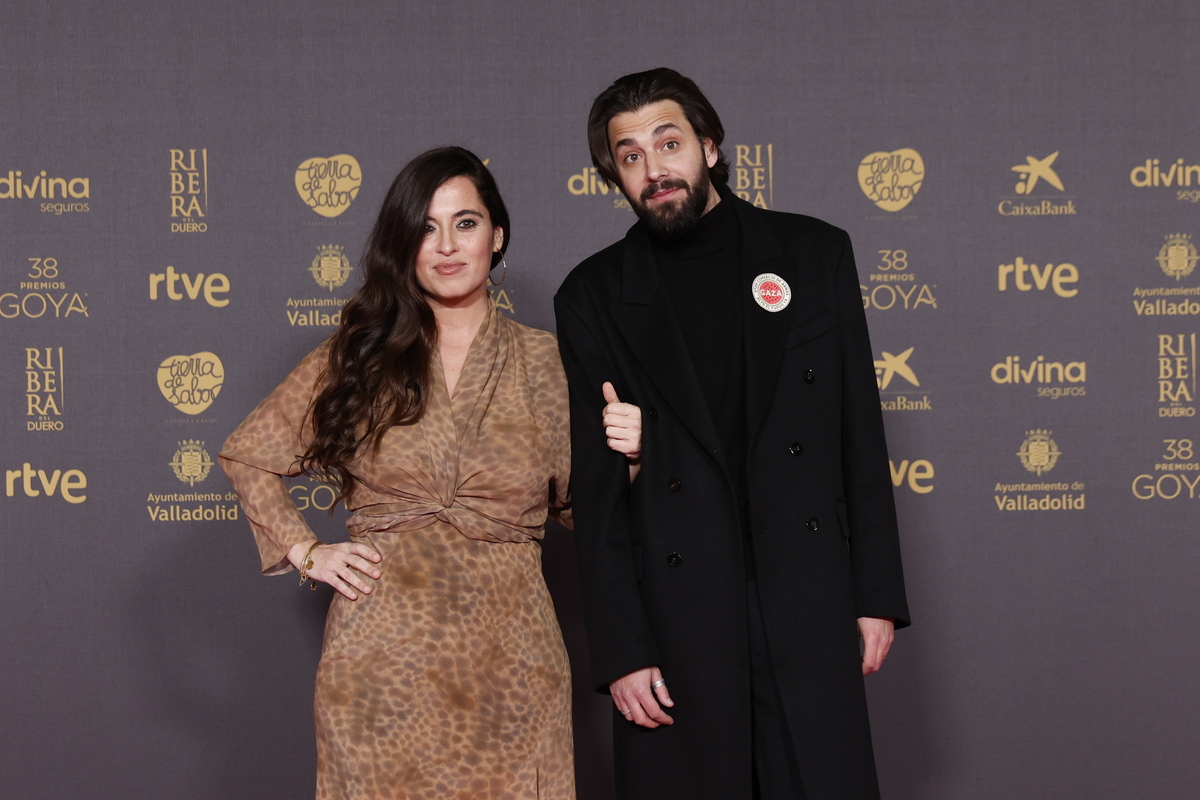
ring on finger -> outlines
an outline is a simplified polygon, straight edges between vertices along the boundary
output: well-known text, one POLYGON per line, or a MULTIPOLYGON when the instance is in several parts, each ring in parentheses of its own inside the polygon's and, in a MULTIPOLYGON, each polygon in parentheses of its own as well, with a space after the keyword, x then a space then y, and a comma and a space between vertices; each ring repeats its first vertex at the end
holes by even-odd
POLYGON ((651 684, 652 688, 656 689, 661 687, 665 685, 665 679, 659 679, 651 684))
POLYGON ((624 716, 629 716, 631 712, 631 709, 627 709, 621 712, 624 716))

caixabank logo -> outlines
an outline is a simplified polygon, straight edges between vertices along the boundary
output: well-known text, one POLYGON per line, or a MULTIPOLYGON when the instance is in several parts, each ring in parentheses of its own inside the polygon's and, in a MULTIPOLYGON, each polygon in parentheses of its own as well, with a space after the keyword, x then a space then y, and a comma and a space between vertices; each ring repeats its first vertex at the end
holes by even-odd
POLYGON ((1051 217, 1070 216, 1078 213, 1074 197, 1067 195, 1065 185, 1055 165, 1061 152, 1055 151, 1041 158, 1030 155, 1025 156, 1025 163, 1012 166, 1010 171, 1018 173, 1018 179, 1013 187, 1016 196, 1004 196, 998 201, 997 210, 1000 215, 1008 218, 1023 217, 1051 217))
POLYGON ((877 250, 878 260, 874 272, 869 273, 868 284, 859 284, 865 310, 882 311, 913 311, 921 309, 937 309, 936 284, 930 284, 919 279, 915 270, 910 270, 910 255, 907 249, 877 250))
POLYGON ((923 388, 910 360, 915 350, 915 346, 894 354, 885 350, 874 362, 882 411, 925 411, 932 410, 932 404, 929 392, 923 388))
POLYGON ((1129 179, 1132 186, 1141 189, 1161 190, 1168 196, 1172 195, 1179 201, 1194 203, 1200 202, 1200 164, 1187 164, 1185 158, 1180 157, 1173 161, 1156 158, 1149 158, 1131 169, 1129 179))
POLYGON ((1134 477, 1131 488, 1133 496, 1139 500, 1161 500, 1165 501, 1186 500, 1200 500, 1200 463, 1197 459, 1197 453, 1194 438, 1170 438, 1161 440, 1159 454, 1151 469, 1134 477))
POLYGON ((147 494, 147 510, 150 520, 155 523, 204 522, 235 520, 239 519, 239 507, 235 492, 208 491, 198 490, 196 484, 201 484, 208 478, 214 463, 201 440, 188 439, 179 442, 169 466, 176 479, 187 485, 189 491, 152 491, 147 494))
POLYGON ((1144 273, 1160 275, 1159 284, 1135 287, 1133 291, 1133 309, 1138 317, 1200 316, 1200 285, 1197 285, 1195 268, 1200 256, 1190 234, 1182 233, 1168 234, 1152 262, 1148 258, 1144 273), (1150 263, 1157 263, 1157 269, 1149 269, 1150 263))
POLYGON ((994 501, 998 511, 1067 511, 1082 510, 1086 508, 1085 483, 1078 481, 1051 480, 1048 475, 1057 468, 1063 453, 1049 429, 1035 429, 1027 431, 1016 453, 1017 460, 1027 474, 1025 480, 996 483, 994 501), (1028 479, 1029 474, 1033 476, 1033 480, 1028 479))
POLYGON ((9 170, 0 174, 0 200, 17 201, 29 201, 43 212, 58 216, 75 213, 86 213, 90 211, 90 179, 86 177, 60 177, 49 174, 46 170, 37 171, 9 170))
POLYGON ((352 156, 344 153, 332 156, 307 158, 298 165, 294 177, 295 188, 301 199, 310 209, 324 218, 333 219, 344 213, 356 199, 362 184, 363 175, 359 162, 352 156))
POLYGON ((66 405, 66 381, 64 365, 65 347, 38 347, 24 347, 24 374, 26 430, 32 432, 61 432, 65 427, 63 418, 66 405))
POLYGON ((857 171, 858 185, 865 196, 879 208, 894 214, 908 207, 921 189, 925 179, 925 163, 919 152, 910 148, 902 148, 892 151, 879 151, 868 154, 860 161, 857 171))
POLYGON ((35 319, 49 321, 90 318, 87 303, 88 292, 72 291, 57 258, 51 257, 29 257, 24 261, 22 277, 17 281, 13 291, 0 291, 0 319, 35 319))
POLYGON ((169 171, 170 191, 170 229, 172 233, 203 233, 208 231, 208 148, 169 149, 170 167, 169 171))

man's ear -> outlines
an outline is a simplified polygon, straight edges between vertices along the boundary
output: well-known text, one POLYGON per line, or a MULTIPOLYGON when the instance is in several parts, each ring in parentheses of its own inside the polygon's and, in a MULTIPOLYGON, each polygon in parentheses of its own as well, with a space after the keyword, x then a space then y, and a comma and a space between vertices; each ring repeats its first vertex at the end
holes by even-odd
POLYGON ((713 142, 711 138, 701 136, 700 141, 704 150, 706 163, 710 170, 717 163, 719 151, 717 147, 713 142))

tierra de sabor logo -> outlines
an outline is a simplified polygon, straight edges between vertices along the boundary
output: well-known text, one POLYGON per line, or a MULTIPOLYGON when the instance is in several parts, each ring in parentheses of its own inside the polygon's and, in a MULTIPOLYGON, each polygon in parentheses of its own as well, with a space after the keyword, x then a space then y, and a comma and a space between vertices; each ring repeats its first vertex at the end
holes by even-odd
POLYGON ((999 202, 997 208, 999 214, 1007 217, 1076 215, 1077 211, 1074 199, 1061 195, 1065 190, 1064 184, 1053 166, 1060 152, 1056 151, 1041 159, 1026 155, 1026 163, 1010 167, 1021 176, 1014 187, 1017 197, 1004 197, 999 202), (1044 194, 1047 186, 1056 190, 1052 197, 1037 199, 1037 195, 1044 194))
POLYGON ((11 319, 22 317, 37 319, 60 319, 74 317, 89 317, 88 309, 84 301, 88 294, 68 291, 67 283, 61 274, 58 260, 52 257, 44 258, 28 258, 28 270, 25 276, 30 279, 19 282, 17 292, 0 292, 0 318, 11 319))
POLYGON ((1054 482, 1043 480, 1043 476, 1053 470, 1057 465, 1062 453, 1049 430, 1036 429, 1028 431, 1016 454, 1022 466, 1040 480, 1030 482, 996 483, 994 500, 999 511, 1061 511, 1084 510, 1086 502, 1083 482, 1054 482))
POLYGON ((186 414, 196 416, 207 410, 218 396, 223 385, 225 370, 219 357, 212 352, 204 351, 188 355, 170 356, 162 361, 157 370, 157 383, 164 398, 178 410, 186 414))
POLYGON ((1178 158, 1165 168, 1159 158, 1145 159, 1145 161, 1132 169, 1129 176, 1131 184, 1138 188, 1175 188, 1176 198, 1181 201, 1195 203, 1200 202, 1200 164, 1186 164, 1184 158, 1178 158))
POLYGON ((347 210, 358 195, 362 181, 362 171, 355 157, 345 154, 340 154, 329 157, 315 157, 304 160, 295 171, 295 187, 302 201, 316 213, 327 218, 336 218, 347 210))
POLYGON ((1026 262, 1019 255, 1012 264, 998 264, 998 291, 1009 291, 1010 286, 1021 292, 1037 291, 1044 292, 1048 287, 1058 296, 1064 298, 1073 298, 1079 293, 1075 285, 1079 279, 1079 269, 1074 265, 1069 263, 1053 264, 1048 262, 1043 266, 1026 262))
POLYGON ((1135 287, 1133 291, 1133 306, 1137 316, 1200 316, 1200 286, 1189 286, 1179 285, 1183 279, 1193 275, 1197 262, 1200 258, 1189 234, 1176 233, 1167 235, 1155 258, 1161 272, 1166 276, 1174 279, 1174 284, 1146 287, 1135 287))
POLYGON ((1047 361, 1044 356, 1039 355, 1034 359, 1023 364, 1020 356, 1007 356, 1004 360, 993 365, 990 371, 990 377, 994 383, 1005 385, 1037 385, 1036 396, 1054 399, 1086 396, 1086 362, 1082 361, 1047 361))
POLYGON ((25 347, 26 405, 27 431, 55 432, 64 430, 62 417, 65 404, 64 347, 25 347))
POLYGON ((41 212, 59 215, 66 213, 85 213, 90 211, 90 203, 77 201, 90 199, 90 179, 85 177, 64 178, 51 176, 44 169, 26 179, 22 170, 10 170, 6 173, 0 173, 0 200, 27 200, 44 201, 39 203, 41 212))
POLYGON ((914 272, 909 270, 909 251, 902 249, 878 250, 879 260, 876 266, 876 271, 870 274, 869 282, 871 286, 860 284, 860 290, 863 299, 864 309, 881 311, 898 310, 908 311, 922 308, 937 309, 937 300, 933 291, 937 286, 918 281, 914 272))
POLYGON ((881 209, 890 212, 898 212, 910 204, 922 187, 925 175, 925 164, 920 154, 912 148, 903 148, 888 152, 880 151, 871 153, 861 160, 857 172, 859 186, 868 199, 881 209))
POLYGON ((1157 366, 1158 418, 1190 418, 1196 415, 1194 404, 1197 387, 1197 336, 1195 332, 1180 334, 1161 334, 1157 336, 1157 366))
POLYGON ((24 462, 19 469, 5 469, 5 497, 15 497, 19 488, 25 497, 52 499, 56 495, 69 504, 79 504, 86 501, 88 495, 81 493, 88 485, 86 474, 81 469, 51 469, 35 469, 30 462, 24 462))
MULTIPOLYGON (((239 520, 239 507, 235 492, 191 492, 147 493, 147 512, 152 522, 195 522, 239 520)), ((207 478, 214 464, 202 441, 189 439, 180 442, 169 464, 175 477, 193 489, 207 478)))
POLYGON ((1171 500, 1182 499, 1193 500, 1200 499, 1200 461, 1196 461, 1196 451, 1194 440, 1187 438, 1162 440, 1163 450, 1159 461, 1154 464, 1153 471, 1137 475, 1132 482, 1132 492, 1135 498, 1142 500, 1171 500))
POLYGON ((210 455, 204 448, 204 442, 190 439, 179 442, 178 447, 170 463, 176 478, 192 487, 199 482, 203 482, 208 476, 213 465, 210 455))
POLYGON ((208 231, 208 169, 207 148, 198 149, 169 149, 170 165, 170 186, 171 220, 170 229, 172 233, 202 233, 208 231))
POLYGON ((920 382, 913 368, 908 362, 916 347, 910 347, 896 355, 883 350, 880 358, 874 360, 877 382, 880 393, 882 411, 925 411, 933 409, 929 395, 923 392, 919 398, 909 395, 910 389, 898 388, 905 384, 913 388, 920 388, 920 382))

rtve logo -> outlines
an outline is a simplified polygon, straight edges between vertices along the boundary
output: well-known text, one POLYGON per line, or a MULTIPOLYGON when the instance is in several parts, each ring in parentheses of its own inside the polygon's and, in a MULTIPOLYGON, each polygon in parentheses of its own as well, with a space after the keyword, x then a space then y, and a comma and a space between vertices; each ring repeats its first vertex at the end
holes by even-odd
POLYGON ((76 494, 87 487, 87 477, 81 470, 71 469, 64 472, 60 469, 53 470, 49 475, 42 469, 34 470, 29 462, 24 462, 21 469, 5 470, 5 492, 7 497, 14 497, 18 484, 26 497, 53 497, 56 492, 67 502, 73 504, 83 503, 88 497, 84 494, 76 494))
POLYGON ((1012 264, 999 264, 997 282, 999 292, 1008 291, 1010 277, 1015 288, 1022 292, 1028 292, 1036 288, 1040 292, 1050 287, 1057 296, 1065 298, 1075 297, 1079 292, 1073 285, 1079 281, 1079 271, 1075 265, 1068 263, 1054 265, 1048 262, 1042 267, 1024 261, 1019 255, 1012 264))
POLYGON ((229 279, 223 273, 212 273, 207 276, 203 273, 197 273, 194 279, 189 274, 177 272, 173 266, 167 266, 165 273, 150 273, 149 278, 149 298, 156 301, 159 297, 159 287, 165 284, 165 293, 170 300, 182 300, 185 296, 189 299, 196 300, 202 292, 206 303, 213 307, 226 307, 230 301, 226 298, 219 298, 215 295, 228 293, 230 289, 229 279), (184 291, 178 290, 181 284, 184 291))

